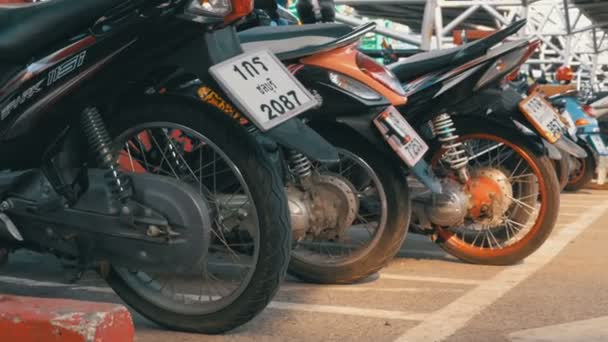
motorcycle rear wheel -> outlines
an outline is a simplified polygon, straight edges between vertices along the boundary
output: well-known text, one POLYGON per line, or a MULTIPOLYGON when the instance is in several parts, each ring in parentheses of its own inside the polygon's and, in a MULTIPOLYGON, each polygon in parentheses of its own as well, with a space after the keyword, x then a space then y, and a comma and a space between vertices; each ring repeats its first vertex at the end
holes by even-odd
MULTIPOLYGON (((350 239, 351 246, 355 241, 362 244, 353 250, 343 241, 313 241, 304 246, 302 242, 294 246, 288 271, 292 275, 309 282, 328 284, 348 284, 367 278, 387 265, 399 251, 407 235, 411 214, 411 207, 406 177, 398 165, 368 143, 359 135, 347 129, 317 128, 321 135, 339 149, 342 160, 356 160, 358 164, 355 168, 367 171, 366 177, 372 178, 365 189, 373 190, 377 196, 379 210, 365 213, 359 210, 357 222, 346 230, 346 238, 350 239), (356 241, 362 234, 357 235, 356 226, 364 226, 368 232, 371 228, 374 232, 367 242, 356 241), (322 253, 326 250, 333 248, 348 249, 353 253, 344 255, 334 252, 322 253)), ((374 198, 361 194, 359 199, 374 198)), ((353 168, 352 164, 346 168, 353 168)))
MULTIPOLYGON (((277 291, 287 269, 291 244, 291 230, 282 179, 261 147, 238 124, 215 109, 199 102, 191 102, 169 96, 149 96, 122 109, 107 122, 108 129, 113 137, 126 136, 125 141, 117 139, 117 150, 129 151, 127 161, 120 167, 129 172, 149 172, 167 176, 167 173, 176 173, 175 177, 198 189, 205 186, 190 180, 187 172, 183 175, 169 165, 165 153, 180 152, 175 149, 217 148, 218 167, 226 175, 225 165, 229 165, 237 180, 242 180, 242 190, 250 200, 244 222, 249 217, 257 228, 243 229, 241 223, 231 230, 226 229, 228 222, 217 213, 223 213, 221 197, 214 197, 210 189, 200 191, 216 212, 211 218, 213 225, 208 259, 222 256, 222 251, 232 250, 232 258, 220 259, 218 263, 206 262, 201 274, 175 275, 169 269, 158 277, 112 265, 105 279, 120 298, 142 315, 161 326, 182 331, 212 334, 222 333, 235 328, 249 321, 265 308, 277 291), (134 143, 139 146, 140 155, 161 160, 160 166, 140 160, 136 168, 130 145, 134 143), (166 135, 168 140, 155 153, 149 151, 141 132, 152 135, 147 145, 159 145, 154 138, 155 134, 166 135), (177 131, 190 141, 183 146, 179 145, 179 137, 170 134, 177 131), (244 237, 223 237, 237 229, 244 237), (236 273, 244 274, 242 281, 233 286, 236 273), (193 141, 199 145, 186 147, 193 141)), ((213 169, 213 184, 216 184, 216 158, 212 166, 200 166, 201 170, 190 171, 192 178, 204 179, 209 167, 213 169)), ((230 194, 234 185, 224 183, 230 194)), ((184 153, 179 159, 185 163, 188 156, 184 153)), ((239 223, 243 214, 238 211, 239 223)), ((222 178, 218 177, 217 184, 222 183, 222 178)))
MULTIPOLYGON (((494 125, 483 125, 477 119, 471 120, 454 118, 461 142, 487 141, 510 151, 511 164, 503 169, 509 180, 513 193, 511 206, 505 213, 504 223, 495 227, 484 227, 483 223, 474 230, 461 227, 437 227, 437 243, 447 252, 465 261, 478 264, 497 265, 509 265, 521 261, 538 249, 550 235, 556 223, 559 210, 560 189, 556 174, 549 158, 534 151, 526 137, 522 136, 519 132, 494 125)), ((435 157, 442 152, 437 143, 429 153, 435 157)), ((488 158, 490 162, 503 159, 500 155, 495 157, 490 154, 488 158)), ((469 162, 469 168, 473 168, 475 162, 472 158, 469 162)), ((469 156, 480 154, 469 151, 469 156)))

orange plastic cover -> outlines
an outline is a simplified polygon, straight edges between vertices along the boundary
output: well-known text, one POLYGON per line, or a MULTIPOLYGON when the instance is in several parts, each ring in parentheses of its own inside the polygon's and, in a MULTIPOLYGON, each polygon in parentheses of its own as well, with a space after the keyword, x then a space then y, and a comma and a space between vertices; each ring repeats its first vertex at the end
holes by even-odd
POLYGON ((357 65, 356 58, 358 51, 355 43, 344 47, 302 58, 300 62, 305 65, 316 66, 327 70, 331 70, 348 76, 366 85, 386 98, 394 106, 399 106, 407 103, 407 97, 399 95, 394 92, 362 71, 357 65))

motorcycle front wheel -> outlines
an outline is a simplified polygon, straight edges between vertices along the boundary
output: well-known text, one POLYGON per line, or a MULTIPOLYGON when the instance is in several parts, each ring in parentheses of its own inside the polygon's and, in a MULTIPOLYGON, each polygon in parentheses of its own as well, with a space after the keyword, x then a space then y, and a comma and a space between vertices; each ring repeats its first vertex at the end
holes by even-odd
MULTIPOLYGON (((474 181, 481 185, 472 194, 472 204, 478 200, 487 206, 486 211, 469 213, 463 224, 451 227, 436 227, 437 233, 436 242, 449 253, 465 261, 478 264, 507 265, 519 262, 537 250, 549 236, 555 225, 559 210, 560 189, 556 174, 549 158, 535 150, 528 139, 518 132, 486 122, 485 124, 478 119, 470 120, 454 117, 461 144, 463 143, 469 159, 467 167, 474 181), (486 201, 486 194, 492 200, 486 201), (483 190, 484 183, 488 188, 483 190), (485 195, 477 197, 485 191, 485 195)), ((440 160, 445 151, 441 149, 439 144, 434 144, 431 153, 433 160, 440 160)), ((439 162, 435 167, 439 175, 451 172, 443 163, 439 162)))
POLYGON ((176 274, 169 268, 165 271, 156 273, 144 272, 113 265, 107 275, 106 280, 118 295, 129 305, 145 317, 164 327, 184 331, 213 334, 225 332, 241 325, 255 317, 272 299, 286 273, 291 245, 291 230, 282 179, 261 147, 235 122, 210 106, 167 96, 148 96, 124 108, 107 120, 108 129, 115 140, 115 151, 120 154, 119 163, 123 172, 144 172, 178 179, 199 192, 209 205, 211 228, 207 257, 200 270, 193 270, 187 274, 176 274), (232 198, 239 198, 239 205, 235 207, 232 198))

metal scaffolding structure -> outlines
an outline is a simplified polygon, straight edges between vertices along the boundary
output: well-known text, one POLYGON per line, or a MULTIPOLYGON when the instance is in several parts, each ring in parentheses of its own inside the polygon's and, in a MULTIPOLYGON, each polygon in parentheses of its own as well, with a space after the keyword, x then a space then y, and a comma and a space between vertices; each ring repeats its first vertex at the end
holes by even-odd
POLYGON ((423 50, 439 49, 453 46, 452 34, 454 30, 471 29, 496 29, 508 24, 518 18, 528 18, 528 23, 521 35, 536 37, 543 42, 539 52, 527 62, 533 69, 549 72, 564 64, 573 65, 581 78, 590 80, 592 84, 603 87, 608 78, 608 39, 606 29, 608 29, 608 1, 604 0, 336 0, 336 4, 343 4, 355 8, 353 14, 339 14, 336 19, 353 25, 362 22, 362 16, 369 17, 385 18, 406 25, 411 29, 409 33, 379 27, 378 33, 416 46, 423 50))

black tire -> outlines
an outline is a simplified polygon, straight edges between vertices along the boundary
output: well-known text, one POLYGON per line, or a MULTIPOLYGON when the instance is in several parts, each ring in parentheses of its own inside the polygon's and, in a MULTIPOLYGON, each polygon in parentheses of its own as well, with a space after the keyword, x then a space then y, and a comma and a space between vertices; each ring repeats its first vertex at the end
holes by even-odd
POLYGON ((218 311, 202 315, 188 315, 169 311, 154 304, 137 294, 119 274, 117 270, 112 268, 107 278, 108 283, 124 301, 142 315, 164 327, 184 331, 213 334, 225 332, 235 328, 249 321, 265 308, 277 291, 286 273, 291 245, 291 232, 289 216, 283 183, 265 152, 240 126, 213 107, 204 104, 199 101, 163 96, 150 96, 124 108, 110 118, 106 118, 108 129, 114 137, 130 128, 140 124, 152 122, 167 122, 179 124, 197 131, 209 138, 226 153, 242 173, 247 183, 258 212, 260 239, 259 255, 255 269, 246 289, 232 302, 218 311))
POLYGON ((568 183, 569 177, 569 167, 570 167, 568 154, 560 151, 562 158, 559 160, 551 160, 554 167, 561 191, 563 191, 568 183))
MULTIPOLYGON (((544 188, 544 209, 537 219, 536 223, 522 241, 503 249, 479 248, 453 236, 447 229, 438 229, 439 237, 436 241, 445 251, 460 259, 471 263, 491 265, 509 265, 514 264, 524 259, 538 249, 550 235, 556 223, 559 211, 560 195, 560 189, 556 174, 550 159, 545 155, 539 154, 531 145, 529 139, 517 131, 496 125, 479 122, 479 118, 468 119, 455 117, 454 120, 458 129, 458 134, 462 137, 469 135, 482 135, 498 137, 518 148, 530 159, 537 169, 544 188)), ((529 216, 519 210, 514 215, 524 219, 529 216)), ((438 145, 434 144, 432 149, 437 149, 438 145)), ((434 156, 434 151, 430 150, 429 154, 434 156)))
POLYGON ((595 158, 592 151, 585 147, 587 154, 586 158, 575 160, 579 163, 580 167, 576 170, 571 173, 566 186, 565 185, 565 190, 571 192, 575 192, 580 190, 589 184, 592 180, 594 176, 596 167, 596 163, 595 158))
POLYGON ((327 284, 348 284, 364 279, 377 272, 389 263, 398 252, 404 241, 408 231, 411 214, 411 207, 406 175, 395 162, 376 149, 363 138, 350 130, 337 128, 327 130, 317 129, 322 136, 337 147, 354 153, 369 165, 376 173, 385 192, 387 201, 387 219, 385 229, 374 245, 364 254, 339 264, 329 265, 320 265, 298 258, 293 252, 288 271, 291 275, 308 282, 327 284))

